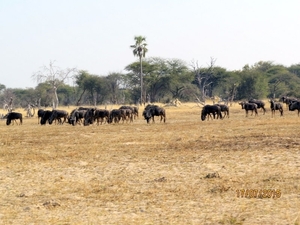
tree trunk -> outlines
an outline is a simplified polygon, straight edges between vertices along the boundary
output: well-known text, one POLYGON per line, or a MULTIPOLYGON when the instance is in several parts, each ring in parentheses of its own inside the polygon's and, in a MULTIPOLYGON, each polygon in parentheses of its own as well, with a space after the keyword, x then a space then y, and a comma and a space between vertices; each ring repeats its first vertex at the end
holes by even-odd
POLYGON ((232 103, 234 99, 236 92, 237 87, 236 84, 233 84, 233 87, 231 92, 230 101, 230 106, 232 106, 232 103))
POLYGON ((53 103, 55 103, 53 105, 54 109, 58 108, 59 102, 57 94, 57 89, 58 88, 54 87, 54 99, 53 103))
POLYGON ((78 107, 80 102, 82 98, 82 97, 86 90, 87 89, 84 89, 81 95, 80 96, 80 97, 77 102, 76 104, 78 107))
POLYGON ((39 98, 38 101, 38 109, 42 108, 41 107, 41 98, 39 98))
POLYGON ((96 107, 97 103, 97 96, 94 96, 94 107, 96 107))
POLYGON ((141 88, 140 99, 140 104, 142 105, 144 101, 143 98, 143 80, 142 65, 142 58, 140 55, 140 79, 141 85, 140 83, 141 88))

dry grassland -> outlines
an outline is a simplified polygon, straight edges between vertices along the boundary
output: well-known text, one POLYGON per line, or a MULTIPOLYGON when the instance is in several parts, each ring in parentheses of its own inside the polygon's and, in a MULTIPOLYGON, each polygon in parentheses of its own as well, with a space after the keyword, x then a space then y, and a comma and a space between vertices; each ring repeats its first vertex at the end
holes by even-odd
POLYGON ((50 125, 42 126, 37 124, 37 118, 24 118, 22 126, 14 125, 6 126, 5 120, 0 120, 0 224, 160 224, 300 224, 300 119, 295 112, 284 111, 284 117, 280 117, 278 111, 273 119, 269 108, 264 116, 260 110, 258 117, 250 116, 246 118, 243 110, 236 104, 230 108, 230 119, 207 121, 200 121, 200 109, 194 102, 177 107, 166 107, 167 119, 166 124, 157 122, 149 125, 140 117, 131 124, 125 124, 92 126, 50 125), (266 197, 254 198, 236 197, 239 189, 274 189, 282 191, 280 198, 266 197))

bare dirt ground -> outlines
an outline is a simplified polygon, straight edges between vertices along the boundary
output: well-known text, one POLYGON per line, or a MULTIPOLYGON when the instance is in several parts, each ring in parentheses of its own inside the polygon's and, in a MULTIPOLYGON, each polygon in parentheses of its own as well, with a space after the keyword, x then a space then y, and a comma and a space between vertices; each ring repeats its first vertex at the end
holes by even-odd
POLYGON ((156 123, 147 125, 141 116, 132 123, 93 126, 50 125, 42 126, 37 124, 37 118, 24 118, 23 125, 14 125, 6 126, 5 120, 0 120, 0 224, 159 224, 300 224, 300 118, 296 112, 284 111, 284 116, 280 117, 278 111, 273 119, 269 108, 264 116, 260 110, 257 117, 251 116, 245 117, 245 113, 237 104, 230 107, 230 117, 222 120, 200 121, 200 109, 194 102, 176 107, 166 107, 167 123, 159 123, 156 117, 156 123), (238 197, 238 193, 242 190, 271 190, 278 191, 256 196, 238 197))

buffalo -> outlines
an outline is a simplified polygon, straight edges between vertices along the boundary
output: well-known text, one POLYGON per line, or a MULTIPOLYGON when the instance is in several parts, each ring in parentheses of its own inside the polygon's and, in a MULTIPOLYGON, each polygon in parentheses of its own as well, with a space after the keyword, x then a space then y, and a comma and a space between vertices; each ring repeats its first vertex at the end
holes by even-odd
POLYGON ((11 112, 7 114, 6 117, 6 125, 10 125, 12 120, 17 121, 15 120, 20 120, 20 126, 22 123, 22 114, 17 112, 11 112))
POLYGON ((122 109, 124 110, 126 122, 129 120, 129 122, 133 122, 134 114, 133 110, 128 108, 129 109, 122 109))
POLYGON ((273 101, 275 100, 270 100, 270 106, 272 113, 272 117, 275 116, 275 111, 278 110, 281 114, 282 117, 283 115, 283 108, 281 104, 282 103, 276 102, 273 101))
POLYGON ((67 121, 68 115, 69 115, 67 111, 63 110, 52 110, 52 113, 48 121, 50 125, 51 124, 53 124, 51 123, 55 120, 57 120, 62 124, 67 121), (62 117, 65 120, 61 121, 62 117))
POLYGON ((114 122, 115 123, 120 123, 118 122, 122 119, 123 121, 123 123, 126 118, 125 110, 123 109, 114 109, 110 111, 108 121, 106 122, 110 123, 114 122))
POLYGON ((143 115, 147 122, 149 124, 151 117, 154 124, 154 121, 155 123, 154 116, 160 116, 160 123, 163 120, 165 124, 166 118, 166 114, 165 109, 156 105, 152 105, 148 104, 145 108, 143 112, 143 115))
POLYGON ((45 125, 51 116, 52 115, 52 111, 48 110, 44 110, 44 112, 42 116, 41 117, 40 123, 41 125, 45 125))
POLYGON ((139 117, 138 107, 134 106, 131 108, 133 108, 133 112, 134 118, 135 119, 139 117))
POLYGON ((246 118, 248 115, 248 111, 252 110, 250 111, 252 111, 251 117, 253 115, 253 111, 255 112, 255 116, 256 116, 258 115, 257 110, 258 107, 257 106, 255 103, 250 103, 240 102, 242 103, 238 103, 242 106, 242 109, 245 109, 246 113, 246 118))
POLYGON ((214 119, 215 119, 216 114, 217 116, 217 120, 218 118, 222 119, 221 107, 218 105, 205 105, 202 110, 201 113, 201 119, 203 122, 206 118, 207 115, 208 117, 208 121, 210 116, 212 119, 212 114, 214 119))
POLYGON ((228 119, 229 117, 229 107, 227 105, 223 104, 214 104, 220 107, 222 113, 223 111, 224 113, 223 119, 224 118, 225 118, 226 115, 228 119))
POLYGON ((68 123, 73 125, 74 127, 78 122, 79 124, 82 123, 82 119, 83 119, 86 112, 86 110, 78 110, 77 108, 73 110, 72 111, 68 119, 68 123))
POLYGON ((45 111, 46 110, 40 109, 39 109, 37 113, 38 115, 38 125, 40 121, 40 118, 42 118, 45 111))
POLYGON ((88 110, 92 108, 86 107, 79 107, 78 110, 88 110))
POLYGON ((257 109, 261 109, 260 108, 265 112, 263 113, 264 115, 266 111, 265 107, 265 103, 263 101, 254 99, 252 99, 247 102, 249 103, 253 103, 257 105, 257 109))
POLYGON ((109 111, 105 109, 96 109, 94 113, 94 119, 96 119, 97 123, 97 125, 99 125, 99 121, 102 125, 103 121, 106 122, 108 121, 109 115, 109 111))
POLYGON ((138 108, 135 106, 122 106, 118 109, 130 109, 132 111, 132 115, 134 119, 138 118, 138 108))
POLYGON ((286 104, 286 108, 289 108, 289 105, 295 102, 300 101, 296 98, 284 96, 283 95, 280 99, 282 102, 286 104))
POLYGON ((96 108, 87 108, 87 109, 84 116, 84 126, 87 126, 94 123, 95 117, 94 118, 95 114, 96 108))
POLYGON ((298 115, 299 117, 300 109, 300 102, 296 101, 297 102, 293 102, 289 104, 289 111, 299 110, 298 111, 298 115))

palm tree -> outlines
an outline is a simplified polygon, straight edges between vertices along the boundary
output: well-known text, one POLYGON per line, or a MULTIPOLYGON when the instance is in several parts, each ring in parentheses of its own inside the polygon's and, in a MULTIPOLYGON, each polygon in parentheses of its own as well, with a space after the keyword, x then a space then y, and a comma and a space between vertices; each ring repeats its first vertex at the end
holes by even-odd
POLYGON ((143 79, 142 62, 142 58, 145 57, 146 53, 148 50, 147 48, 146 37, 140 36, 134 36, 135 44, 130 46, 133 50, 133 55, 139 57, 140 65, 140 85, 141 89, 140 104, 142 105, 144 100, 143 97, 143 79))

